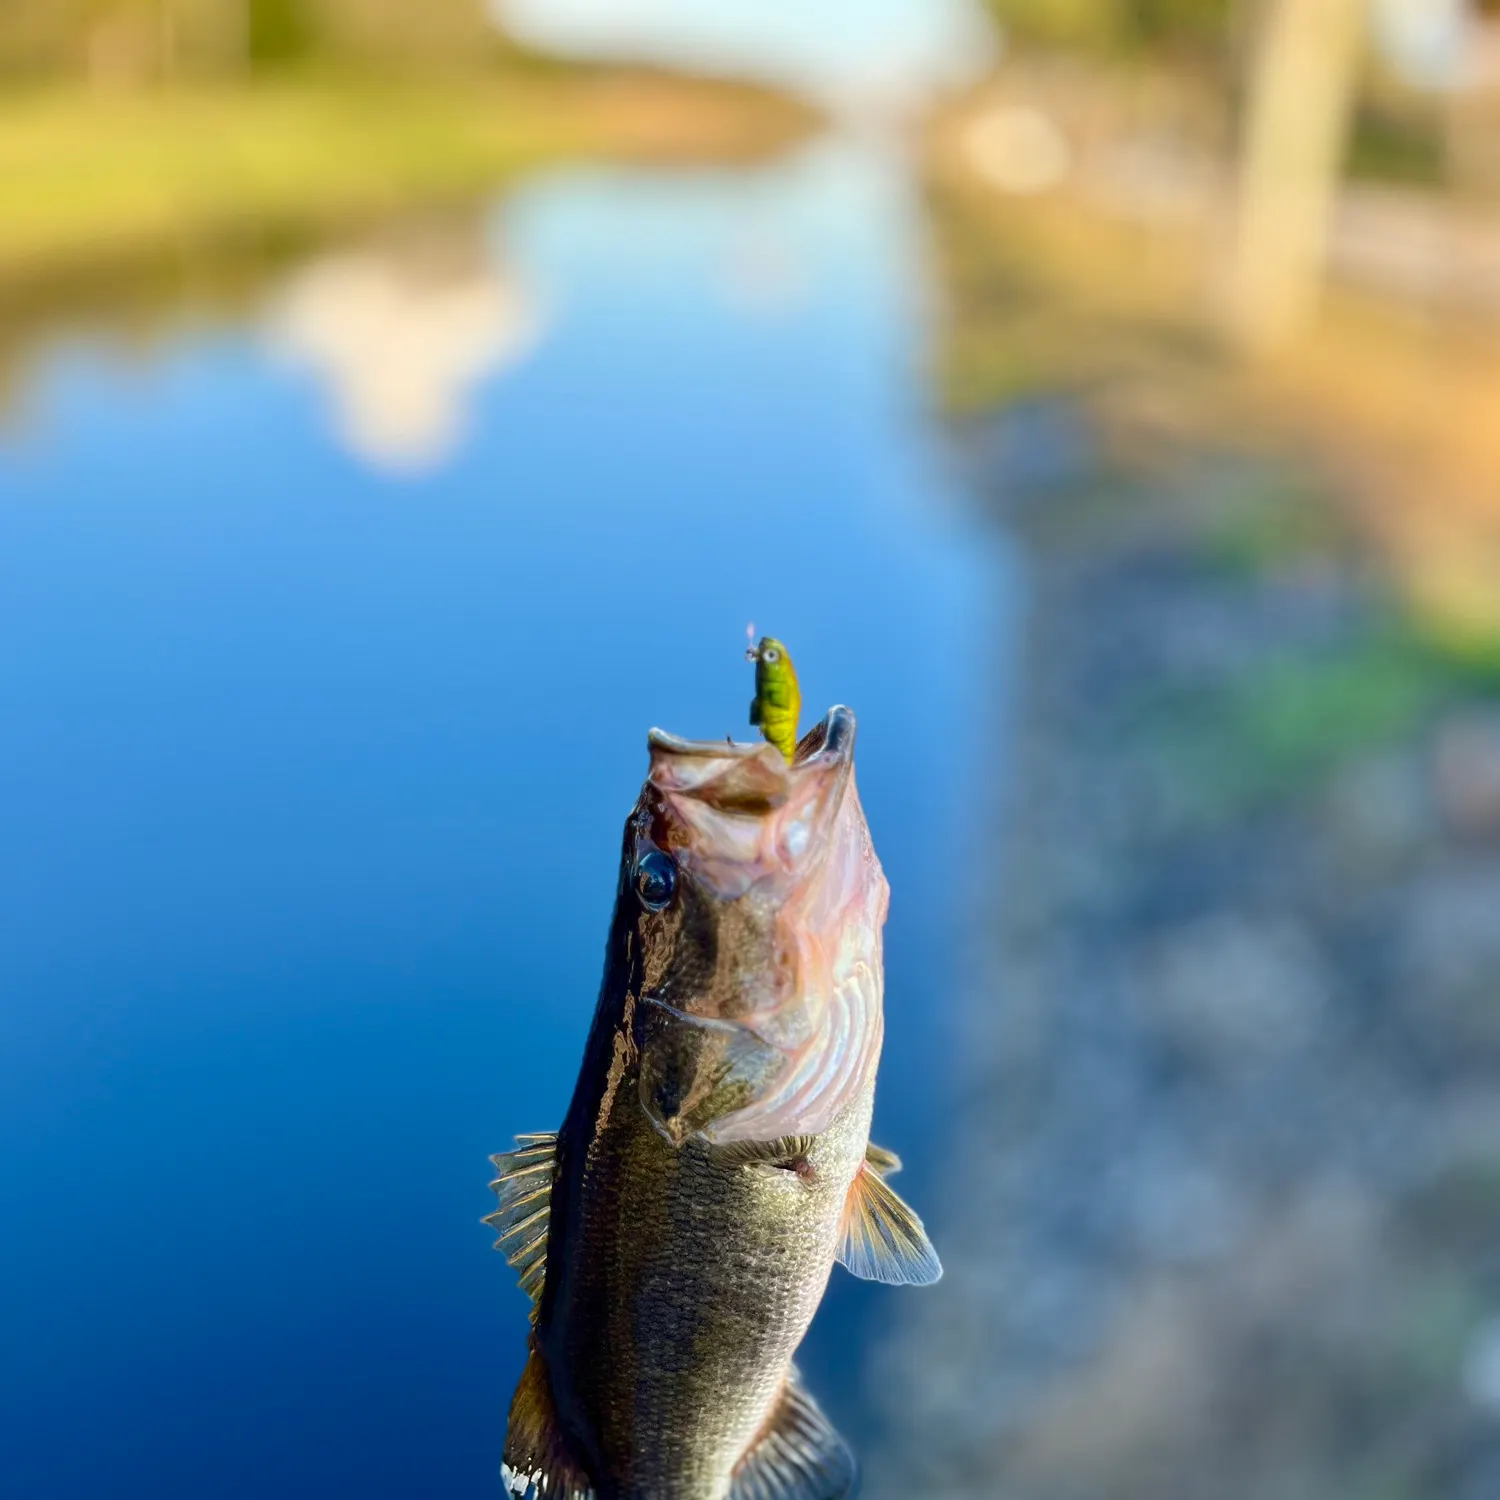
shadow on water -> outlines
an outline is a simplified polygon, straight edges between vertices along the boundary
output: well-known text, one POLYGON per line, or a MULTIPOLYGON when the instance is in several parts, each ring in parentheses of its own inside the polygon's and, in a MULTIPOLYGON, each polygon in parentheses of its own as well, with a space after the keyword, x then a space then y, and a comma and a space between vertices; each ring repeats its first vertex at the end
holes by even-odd
MULTIPOLYGON (((3 895, 11 917, 0 965, 0 1118, 11 1146, 4 1159, 7 1469, 20 1494, 494 1493, 504 1408, 524 1352, 524 1304, 483 1230, 487 1153, 561 1118, 596 989, 622 819, 644 768, 645 728, 747 736, 746 620, 793 641, 810 707, 846 700, 861 714, 860 789, 894 891, 887 941, 888 1029, 876 1131, 908 1160, 905 1193, 923 1206, 941 1154, 954 956, 971 881, 973 806, 988 796, 1008 575, 1004 554, 944 475, 924 385, 929 293, 921 225, 904 171, 878 148, 837 138, 748 172, 567 171, 530 180, 487 214, 310 252, 292 246, 228 263, 185 327, 180 282, 100 307, 135 331, 164 311, 147 369, 122 378, 91 311, 57 340, 28 332, 14 378, 28 421, 0 452, 0 618, 15 649, 0 658, 3 895)), ((840 1424, 862 1435, 864 1349, 905 1293, 857 1285, 838 1273, 803 1362, 840 1424)))

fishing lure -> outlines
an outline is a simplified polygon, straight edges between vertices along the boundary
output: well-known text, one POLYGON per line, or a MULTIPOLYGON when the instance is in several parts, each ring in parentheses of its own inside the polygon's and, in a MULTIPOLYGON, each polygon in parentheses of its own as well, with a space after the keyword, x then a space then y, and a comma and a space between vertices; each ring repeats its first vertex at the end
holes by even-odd
MULTIPOLYGON (((747 649, 746 658, 756 664, 755 695, 750 707, 750 723, 759 727, 765 740, 780 750, 788 763, 792 763, 797 743, 801 700, 798 679, 790 656, 783 643, 767 635, 747 649)), ((749 633, 753 637, 753 625, 749 633)))

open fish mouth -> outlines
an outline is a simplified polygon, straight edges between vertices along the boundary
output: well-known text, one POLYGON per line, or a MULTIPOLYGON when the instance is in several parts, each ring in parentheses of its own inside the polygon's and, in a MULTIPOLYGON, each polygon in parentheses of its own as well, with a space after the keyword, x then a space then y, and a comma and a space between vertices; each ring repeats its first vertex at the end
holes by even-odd
POLYGON ((826 844, 852 779, 856 721, 851 709, 836 705, 802 740, 790 765, 771 744, 686 740, 653 727, 647 739, 651 757, 648 785, 660 794, 658 840, 721 899, 736 900, 754 883, 773 875, 791 876, 826 844))
POLYGON ((852 709, 836 704, 799 742, 793 761, 789 765, 777 751, 763 741, 741 742, 729 740, 690 740, 653 727, 648 734, 648 747, 654 752, 659 750, 686 761, 736 760, 744 762, 766 760, 789 775, 811 763, 831 759, 852 764, 856 719, 852 709))
POLYGON ((821 1133, 873 1074, 881 1043, 881 935, 888 890, 870 841, 854 781, 855 716, 836 706, 803 738, 790 764, 772 745, 685 740, 653 729, 646 801, 652 816, 652 840, 679 862, 687 892, 682 920, 701 938, 645 985, 640 1014, 641 1100, 658 1129, 676 1145, 694 1134, 714 1143, 821 1133))

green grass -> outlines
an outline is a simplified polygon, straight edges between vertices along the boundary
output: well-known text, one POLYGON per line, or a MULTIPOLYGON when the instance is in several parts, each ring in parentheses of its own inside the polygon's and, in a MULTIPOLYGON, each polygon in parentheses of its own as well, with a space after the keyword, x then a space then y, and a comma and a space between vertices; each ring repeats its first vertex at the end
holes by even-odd
POLYGON ((1236 696, 1228 715, 1228 736, 1268 779, 1277 783, 1314 776, 1368 746, 1398 738, 1431 712, 1450 685, 1438 661, 1399 633, 1366 642, 1347 652, 1281 663, 1262 672, 1236 696))
POLYGON ((1301 795, 1367 751, 1406 740, 1450 703, 1494 696, 1494 679, 1413 630, 1409 621, 1395 617, 1341 648, 1283 659, 1260 668, 1243 680, 1197 697, 1162 706, 1152 726, 1160 754, 1178 767, 1183 778, 1201 789, 1200 812, 1211 821, 1241 816, 1256 808, 1301 795))
POLYGON ((470 197, 528 165, 573 155, 731 153, 784 139, 806 122, 789 107, 767 96, 643 75, 565 77, 518 73, 423 80, 306 76, 238 86, 103 94, 75 86, 13 94, 0 101, 0 283, 98 265, 277 223, 307 225, 385 214, 416 202, 470 197))
POLYGON ((1283 465, 1263 474, 1258 468, 1243 486, 1233 488, 1205 515, 1203 540, 1207 556, 1235 575, 1259 577, 1312 558, 1348 557, 1352 541, 1339 513, 1313 478, 1283 465))

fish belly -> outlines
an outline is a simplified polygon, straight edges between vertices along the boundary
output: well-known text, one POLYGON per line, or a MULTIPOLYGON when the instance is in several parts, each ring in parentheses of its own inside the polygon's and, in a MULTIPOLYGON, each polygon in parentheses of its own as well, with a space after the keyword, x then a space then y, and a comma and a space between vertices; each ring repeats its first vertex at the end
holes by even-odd
POLYGON ((801 1171, 766 1165, 725 1164, 722 1154, 693 1139, 675 1149, 659 1135, 639 1108, 627 1109, 595 1139, 583 1162, 576 1222, 565 1245, 549 1251, 549 1274, 561 1277, 547 1326, 538 1330, 563 1425, 578 1441, 601 1498, 642 1496, 657 1500, 714 1500, 727 1495, 735 1469, 753 1445, 780 1395, 794 1354, 821 1299, 835 1255, 845 1199, 868 1142, 869 1090, 807 1147, 801 1171))

